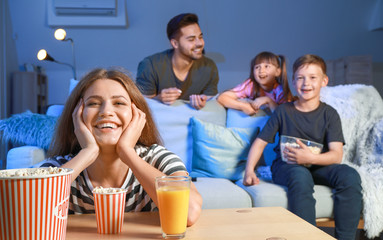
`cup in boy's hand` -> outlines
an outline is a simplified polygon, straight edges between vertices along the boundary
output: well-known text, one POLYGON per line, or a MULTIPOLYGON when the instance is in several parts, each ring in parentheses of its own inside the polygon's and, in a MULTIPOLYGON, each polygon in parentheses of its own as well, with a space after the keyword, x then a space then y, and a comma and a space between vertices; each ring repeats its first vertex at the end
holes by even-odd
MULTIPOLYGON (((292 148, 300 148, 300 146, 297 142, 297 140, 299 140, 309 148, 312 153, 316 154, 320 154, 323 148, 323 146, 322 144, 307 140, 294 137, 291 136, 281 135, 280 146, 281 156, 283 161, 290 163, 293 163, 289 161, 288 160, 284 152, 287 151, 286 146, 292 148)), ((310 166, 308 165, 304 165, 308 167, 310 166)))
POLYGON ((104 234, 119 233, 121 232, 124 218, 125 204, 126 194, 127 190, 119 188, 107 188, 97 187, 93 190, 95 210, 97 223, 97 229, 98 233, 104 234))

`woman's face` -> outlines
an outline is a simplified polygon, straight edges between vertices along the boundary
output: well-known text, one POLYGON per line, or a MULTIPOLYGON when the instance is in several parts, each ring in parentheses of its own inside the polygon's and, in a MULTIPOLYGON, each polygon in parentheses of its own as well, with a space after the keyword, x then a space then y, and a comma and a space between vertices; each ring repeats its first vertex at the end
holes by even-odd
POLYGON ((92 133, 100 146, 107 145, 116 145, 121 135, 131 121, 132 117, 131 100, 124 86, 115 80, 107 79, 98 79, 85 91, 83 99, 84 103, 83 115, 82 113, 84 123, 92 133))

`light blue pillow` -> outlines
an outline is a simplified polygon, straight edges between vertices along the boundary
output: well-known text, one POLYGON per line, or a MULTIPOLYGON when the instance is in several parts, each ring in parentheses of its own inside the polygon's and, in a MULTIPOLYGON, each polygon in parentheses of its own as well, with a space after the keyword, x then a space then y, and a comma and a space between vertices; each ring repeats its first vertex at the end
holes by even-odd
MULTIPOLYGON (((271 115, 267 111, 261 110, 255 115, 251 116, 246 115, 244 112, 238 110, 232 109, 227 109, 227 122, 226 127, 232 128, 233 127, 243 127, 248 128, 253 127, 251 128, 259 127, 261 132, 271 115)), ((275 158, 276 160, 276 154, 273 149, 279 144, 279 136, 277 133, 274 143, 268 143, 263 152, 263 158, 261 162, 260 161, 261 165, 265 164, 267 166, 271 166, 275 158)))
POLYGON ((250 146, 257 136, 260 128, 228 128, 211 123, 205 122, 193 117, 191 121, 193 141, 193 149, 192 168, 191 177, 205 177, 226 178, 234 181, 243 178, 244 171, 246 166, 247 157, 250 146))

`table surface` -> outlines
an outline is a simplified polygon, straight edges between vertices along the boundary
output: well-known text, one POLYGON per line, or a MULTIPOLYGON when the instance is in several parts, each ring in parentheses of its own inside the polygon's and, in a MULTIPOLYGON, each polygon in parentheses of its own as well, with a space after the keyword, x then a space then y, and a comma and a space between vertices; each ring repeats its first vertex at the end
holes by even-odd
MULTIPOLYGON (((192 227, 187 228, 185 239, 239 239, 243 240, 248 239, 265 239, 273 237, 282 237, 288 240, 312 239, 325 240, 334 238, 285 209, 280 207, 262 207, 258 208, 226 209, 213 209, 203 210, 199 219, 192 227)), ((95 214, 71 215, 68 218, 66 239, 82 239, 80 240, 93 239, 162 239, 161 234, 160 222, 158 212, 141 212, 137 213, 125 213, 123 229, 120 234, 98 234, 97 230, 95 214)))

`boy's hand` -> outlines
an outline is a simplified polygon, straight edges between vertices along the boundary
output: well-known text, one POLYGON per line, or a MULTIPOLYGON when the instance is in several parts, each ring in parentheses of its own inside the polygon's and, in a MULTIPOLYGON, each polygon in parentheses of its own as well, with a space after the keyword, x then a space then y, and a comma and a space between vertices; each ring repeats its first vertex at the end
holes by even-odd
POLYGON ((287 146, 286 147, 284 151, 284 153, 287 158, 287 163, 292 164, 297 164, 301 165, 312 164, 313 160, 315 156, 307 146, 298 139, 296 142, 300 147, 301 148, 295 148, 287 146))
POLYGON ((259 184, 259 180, 254 171, 247 173, 246 171, 245 174, 243 181, 243 184, 246 186, 256 185, 259 184))

